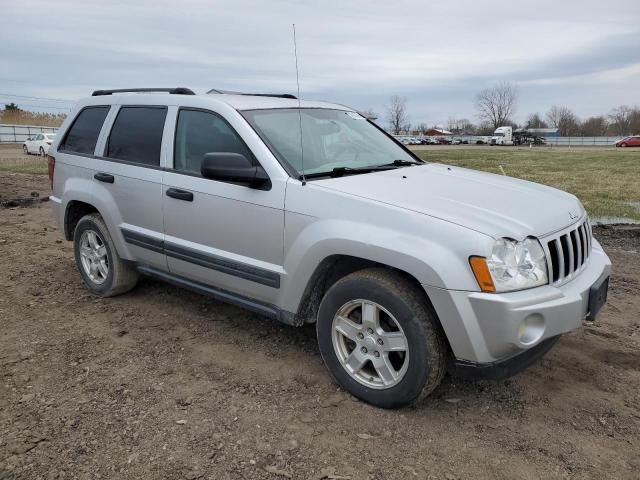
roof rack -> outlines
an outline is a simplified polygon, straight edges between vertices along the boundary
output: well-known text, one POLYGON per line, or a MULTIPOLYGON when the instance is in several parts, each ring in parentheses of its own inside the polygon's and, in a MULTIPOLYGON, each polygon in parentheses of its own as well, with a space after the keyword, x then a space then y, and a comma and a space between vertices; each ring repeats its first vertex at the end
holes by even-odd
POLYGON ((193 91, 187 88, 181 87, 175 88, 139 88, 123 89, 101 90, 97 90, 92 93, 92 96, 97 96, 110 95, 114 93, 133 93, 156 92, 166 92, 170 94, 195 95, 193 91))
POLYGON ((228 94, 237 95, 252 96, 269 97, 280 98, 293 99, 297 99, 297 97, 291 94, 282 94, 260 93, 248 93, 233 91, 213 89, 207 91, 207 94, 228 94))

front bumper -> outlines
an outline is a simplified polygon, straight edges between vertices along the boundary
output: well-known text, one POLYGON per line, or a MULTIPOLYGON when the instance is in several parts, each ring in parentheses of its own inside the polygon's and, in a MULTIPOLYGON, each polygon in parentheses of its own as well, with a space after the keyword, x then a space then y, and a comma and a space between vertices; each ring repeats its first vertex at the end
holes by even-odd
POLYGON ((439 317, 457 362, 473 364, 495 364, 515 357, 552 338, 580 327, 587 315, 590 289, 598 280, 609 275, 611 268, 611 262, 598 242, 594 240, 590 262, 579 275, 567 283, 557 287, 548 285, 521 291, 495 294, 489 293, 447 290, 428 286, 424 287, 439 317))

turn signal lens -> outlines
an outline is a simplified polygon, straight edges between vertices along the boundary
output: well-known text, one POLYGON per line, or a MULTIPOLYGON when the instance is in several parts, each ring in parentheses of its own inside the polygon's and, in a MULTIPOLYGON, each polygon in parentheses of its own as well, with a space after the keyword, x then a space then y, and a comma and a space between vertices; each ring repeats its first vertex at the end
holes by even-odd
POLYGON ((486 258, 477 256, 470 256, 469 261, 470 265, 479 286, 483 292, 495 292, 496 290, 495 286, 492 279, 489 269, 487 265, 486 258))

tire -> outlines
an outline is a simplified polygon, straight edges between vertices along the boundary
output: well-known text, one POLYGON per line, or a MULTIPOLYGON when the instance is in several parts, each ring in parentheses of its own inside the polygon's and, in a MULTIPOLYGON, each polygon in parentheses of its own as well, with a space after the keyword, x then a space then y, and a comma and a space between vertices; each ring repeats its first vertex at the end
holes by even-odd
POLYGON ((29 153, 28 149, 26 145, 23 145, 23 153, 26 155, 30 154, 29 153))
POLYGON ((45 155, 45 153, 43 147, 41 147, 40 146, 39 151, 40 156, 44 157, 45 155))
POLYGON ((627 147, 627 144, 626 143, 622 143, 621 142, 620 147, 625 148, 627 147))
POLYGON ((447 343, 436 315, 424 292, 401 273, 388 270, 375 268, 355 272, 339 280, 328 290, 320 304, 316 328, 321 355, 334 380, 347 391, 363 401, 382 408, 396 408, 416 402, 424 398, 439 385, 446 372, 448 356, 447 343), (366 308, 371 313, 375 307, 379 316, 378 327, 367 331, 367 318, 372 318, 371 314, 363 314, 366 308), (351 372, 345 364, 354 359, 356 369, 363 365, 357 373, 351 372), (403 344, 405 352, 387 352, 390 347, 401 349, 403 344), (394 331, 391 327, 394 322, 399 330, 394 331), (347 331, 351 337, 344 335, 342 331, 347 331), (364 316, 365 320, 357 321, 364 316), (356 336, 359 340, 352 341, 356 336))
POLYGON ((121 259, 115 247, 105 222, 99 214, 93 213, 81 218, 74 231, 74 254, 77 267, 87 288, 96 295, 103 297, 110 297, 125 293, 134 288, 139 277, 138 273, 132 266, 121 259), (82 253, 93 254, 94 258, 88 258, 82 253), (89 266, 93 263, 98 266, 94 269, 89 266), (92 245, 105 248, 93 248, 92 245))

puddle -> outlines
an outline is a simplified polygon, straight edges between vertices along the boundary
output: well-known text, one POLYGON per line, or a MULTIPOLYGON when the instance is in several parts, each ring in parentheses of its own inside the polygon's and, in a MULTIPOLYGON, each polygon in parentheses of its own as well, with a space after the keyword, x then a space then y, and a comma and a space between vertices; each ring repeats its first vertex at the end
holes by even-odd
POLYGON ((618 217, 605 216, 601 217, 595 217, 590 219, 594 225, 612 225, 617 224, 636 225, 640 225, 640 221, 638 220, 631 219, 627 217, 618 217))
POLYGON ((43 197, 34 196, 30 197, 15 198, 13 199, 0 200, 0 208, 5 208, 26 207, 31 206, 38 203, 44 202, 50 199, 47 197, 43 197))

